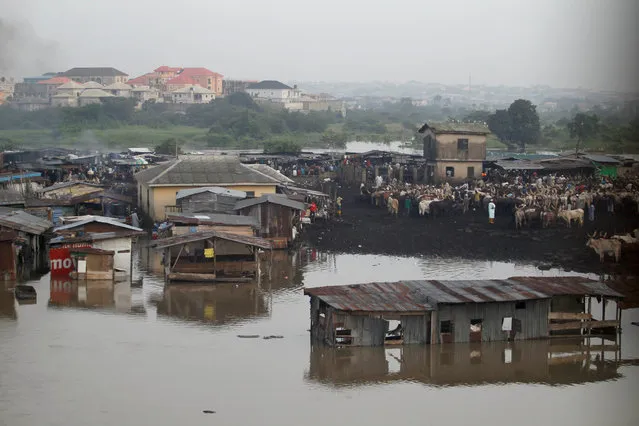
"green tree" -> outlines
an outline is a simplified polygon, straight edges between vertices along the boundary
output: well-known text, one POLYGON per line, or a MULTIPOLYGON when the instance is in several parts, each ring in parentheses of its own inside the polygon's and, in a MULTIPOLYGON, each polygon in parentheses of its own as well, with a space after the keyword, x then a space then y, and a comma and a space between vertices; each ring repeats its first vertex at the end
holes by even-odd
POLYGON ((571 138, 576 140, 576 145, 575 149, 577 153, 582 146, 584 141, 588 138, 597 134, 599 130, 599 118, 595 115, 591 115, 583 113, 577 113, 567 125, 571 138))
POLYGON ((511 104, 508 110, 508 114, 510 118, 512 137, 513 141, 517 142, 521 149, 524 150, 528 144, 534 144, 539 141, 540 133, 540 122, 536 107, 529 100, 519 99, 511 104))
POLYGON ((159 145, 155 147, 155 151, 157 154, 170 155, 180 154, 184 154, 182 150, 179 146, 184 141, 174 138, 170 138, 165 140, 159 145))
POLYGON ((498 110, 489 117, 487 123, 490 131, 497 136, 500 140, 508 145, 510 145, 512 141, 512 124, 510 116, 507 109, 498 110))
POLYGON ((301 147, 298 143, 291 139, 285 138, 273 138, 265 142, 264 147, 264 152, 270 154, 276 153, 299 154, 301 151, 301 147))
POLYGON ((320 139, 323 145, 332 149, 337 148, 345 148, 346 146, 347 138, 346 134, 342 133, 337 133, 332 130, 328 130, 323 133, 320 139))

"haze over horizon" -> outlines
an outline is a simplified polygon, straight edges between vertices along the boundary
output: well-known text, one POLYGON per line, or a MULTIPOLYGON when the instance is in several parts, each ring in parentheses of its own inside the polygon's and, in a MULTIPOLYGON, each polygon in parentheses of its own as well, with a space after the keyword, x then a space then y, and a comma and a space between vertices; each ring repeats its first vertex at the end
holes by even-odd
POLYGON ((256 1, 248 0, 220 1, 184 0, 178 3, 161 0, 111 1, 94 0, 90 3, 71 0, 5 0, 0 23, 0 74, 21 77, 80 66, 112 66, 134 77, 151 71, 159 65, 206 67, 229 78, 270 79, 285 81, 416 81, 446 84, 466 84, 471 73, 473 85, 578 87, 639 93, 639 31, 635 25, 639 4, 636 0, 523 0, 516 2, 501 0, 435 2, 431 0, 396 0, 392 2, 367 2, 351 0, 326 0, 320 3, 288 0, 256 1))

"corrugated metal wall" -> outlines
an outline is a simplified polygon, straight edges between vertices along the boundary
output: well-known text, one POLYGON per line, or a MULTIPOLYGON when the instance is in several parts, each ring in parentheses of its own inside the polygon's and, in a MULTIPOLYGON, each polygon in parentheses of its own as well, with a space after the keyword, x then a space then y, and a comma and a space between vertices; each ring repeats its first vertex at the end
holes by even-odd
POLYGON ((351 346, 379 346, 384 345, 386 334, 388 330, 388 322, 381 318, 377 318, 365 316, 352 316, 344 315, 344 327, 351 330, 351 336, 353 337, 351 346))
POLYGON ((424 344, 429 342, 429 337, 430 321, 429 323, 430 313, 428 315, 420 316, 401 316, 401 322, 403 329, 403 340, 404 344, 424 344))
MULTIPOLYGON (((516 309, 516 302, 470 304, 448 305, 439 305, 438 322, 449 320, 453 323, 454 342, 469 342, 471 319, 482 319, 482 341, 497 341, 506 340, 506 335, 502 330, 502 322, 504 317, 511 317, 517 319, 521 322, 521 331, 515 334, 515 340, 540 338, 548 336, 548 315, 550 308, 550 299, 525 301, 525 309, 516 309)), ((436 326, 439 334, 439 322, 436 326)))
POLYGON ((236 214, 233 210, 236 202, 241 199, 239 198, 216 194, 209 192, 203 192, 187 197, 185 197, 180 200, 180 204, 183 212, 196 213, 221 213, 236 214))

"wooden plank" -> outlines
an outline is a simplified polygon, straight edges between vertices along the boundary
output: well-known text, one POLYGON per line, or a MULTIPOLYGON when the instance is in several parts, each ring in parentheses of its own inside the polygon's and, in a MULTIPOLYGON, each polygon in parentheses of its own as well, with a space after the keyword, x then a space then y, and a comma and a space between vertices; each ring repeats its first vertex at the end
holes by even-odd
POLYGON ((590 351, 594 352, 601 351, 615 351, 619 349, 619 345, 589 345, 585 344, 581 346, 569 345, 551 345, 549 351, 551 353, 560 353, 581 352, 590 351))
POLYGON ((582 362, 588 357, 584 354, 578 354, 576 355, 567 356, 561 357, 553 357, 548 359, 548 364, 550 365, 571 364, 575 363, 582 362))
POLYGON ((209 274, 187 273, 169 273, 169 279, 173 281, 189 281, 194 282, 207 281, 211 281, 216 279, 216 274, 209 274))
POLYGON ((593 315, 586 313, 579 313, 557 312, 551 312, 547 315, 549 320, 591 320, 593 315))
POLYGON ((619 327, 619 322, 615 320, 607 320, 605 321, 577 321, 565 323, 559 323, 549 324, 549 331, 571 330, 580 329, 606 328, 613 327, 619 327))

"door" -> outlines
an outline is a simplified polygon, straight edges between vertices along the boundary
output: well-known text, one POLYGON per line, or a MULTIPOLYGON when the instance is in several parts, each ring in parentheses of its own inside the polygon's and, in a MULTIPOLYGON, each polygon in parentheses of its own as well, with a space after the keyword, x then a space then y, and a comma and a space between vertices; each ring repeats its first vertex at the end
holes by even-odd
POLYGON ((474 167, 467 167, 467 177, 470 178, 474 178, 475 174, 474 169, 474 167))

